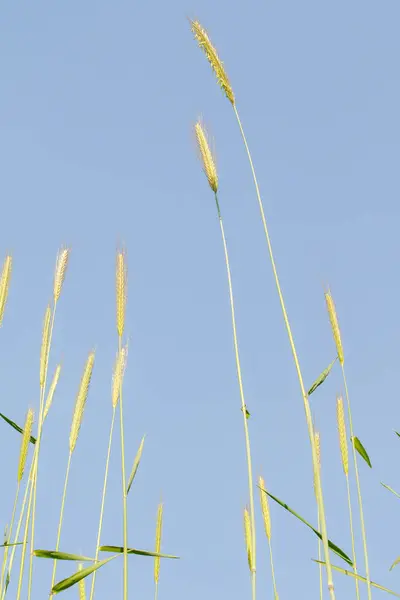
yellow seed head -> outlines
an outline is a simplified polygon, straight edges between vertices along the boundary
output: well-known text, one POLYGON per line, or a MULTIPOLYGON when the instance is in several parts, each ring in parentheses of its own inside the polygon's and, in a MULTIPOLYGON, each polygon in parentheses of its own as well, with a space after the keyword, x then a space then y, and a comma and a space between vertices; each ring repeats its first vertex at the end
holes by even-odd
POLYGON ((210 148, 206 132, 199 120, 195 125, 195 132, 199 150, 203 166, 203 168, 210 186, 212 190, 216 193, 218 188, 218 176, 217 174, 215 158, 210 148))
POLYGON ((348 475, 349 468, 348 459, 348 449, 346 429, 343 399, 341 396, 337 398, 337 421, 338 427, 340 448, 343 468, 346 478, 348 475))
POLYGON ((20 482, 23 476, 27 458, 29 447, 34 417, 34 413, 32 409, 29 409, 27 413, 24 427, 22 437, 20 450, 18 472, 18 482, 20 482))
POLYGON ((46 402, 43 415, 43 420, 45 419, 48 413, 52 403, 54 395, 58 382, 61 370, 61 365, 59 364, 56 368, 48 393, 46 402))
MULTIPOLYGON (((86 594, 85 583, 85 579, 81 579, 78 583, 79 595, 79 600, 86 600, 86 594)), ((78 569, 79 571, 83 570, 83 565, 81 564, 79 564, 78 569)))
POLYGON ((54 290, 53 288, 54 301, 57 302, 60 296, 67 269, 69 259, 70 249, 68 248, 61 248, 57 256, 55 272, 54 279, 54 290))
POLYGON ((340 364, 343 365, 344 363, 344 356, 339 325, 338 321, 334 302, 330 292, 326 292, 325 295, 326 303, 331 326, 334 339, 340 364))
POLYGON ((259 477, 260 499, 263 518, 265 532, 268 540, 272 539, 271 538, 271 523, 269 507, 268 497, 264 490, 266 490, 265 481, 260 475, 259 477))
MULTIPOLYGON (((156 533, 155 552, 160 554, 161 550, 162 523, 163 517, 163 505, 161 502, 158 506, 157 516, 156 533)), ((160 557, 155 557, 154 568, 154 580, 157 585, 159 580, 160 564, 160 557)))
POLYGON ((244 525, 245 541, 248 563, 250 571, 254 571, 254 567, 252 551, 252 540, 251 525, 251 521, 249 512, 246 507, 244 510, 244 525))
POLYGON ((89 355, 86 363, 84 372, 82 376, 80 385, 76 400, 74 412, 71 427, 69 445, 70 449, 70 453, 72 453, 75 447, 77 440, 82 420, 90 383, 95 357, 94 350, 89 355))
POLYGON ((11 277, 12 267, 12 258, 9 254, 4 261, 2 270, 0 278, 0 327, 3 320, 5 308, 7 300, 10 281, 11 277))
POLYGON ((114 409, 118 402, 120 396, 126 364, 127 356, 127 346, 124 346, 117 354, 114 369, 112 381, 112 403, 114 409))
POLYGON ((215 73, 218 83, 233 106, 235 103, 235 96, 224 67, 223 63, 219 57, 217 52, 210 39, 206 31, 197 20, 195 21, 191 21, 191 28, 195 38, 199 46, 204 52, 211 66, 215 73))
POLYGON ((119 337, 122 337, 124 329, 127 294, 127 272, 125 252, 123 251, 118 251, 116 261, 116 310, 117 330, 119 337))
POLYGON ((51 316, 51 309, 49 304, 46 309, 45 315, 43 323, 42 336, 42 341, 40 357, 40 386, 43 387, 45 381, 47 369, 49 353, 50 330, 51 316))

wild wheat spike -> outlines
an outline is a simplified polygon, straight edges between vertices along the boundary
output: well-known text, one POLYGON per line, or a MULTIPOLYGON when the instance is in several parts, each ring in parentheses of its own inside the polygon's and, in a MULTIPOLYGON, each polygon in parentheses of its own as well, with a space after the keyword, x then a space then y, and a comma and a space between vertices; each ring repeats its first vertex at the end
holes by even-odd
POLYGON ((127 351, 127 347, 123 347, 117 354, 114 369, 112 381, 112 405, 114 409, 118 402, 123 379, 126 365, 127 351))
POLYGON ((195 130, 199 151, 203 165, 203 168, 210 186, 212 190, 216 193, 218 189, 218 177, 216 167, 215 158, 210 148, 206 131, 199 120, 195 125, 195 130))
POLYGON ((191 19, 191 28, 195 38, 199 46, 204 52, 211 66, 215 73, 218 83, 233 106, 235 103, 235 96, 223 64, 206 31, 197 20, 193 22, 191 19))
POLYGON ((45 419, 48 413, 52 403, 54 395, 58 382, 61 370, 61 365, 59 364, 56 368, 48 393, 46 402, 43 415, 43 420, 45 419))
MULTIPOLYGON (((85 579, 81 579, 78 584, 79 594, 79 600, 86 600, 86 594, 85 583, 85 579)), ((79 571, 83 570, 83 565, 81 564, 80 563, 78 569, 79 571)))
POLYGON ((54 279, 54 290, 53 288, 54 301, 57 302, 60 296, 67 269, 69 259, 70 249, 68 248, 62 248, 59 252, 57 258, 54 279))
MULTIPOLYGON (((156 533, 155 552, 160 554, 161 550, 162 523, 163 517, 163 505, 161 502, 158 506, 157 516, 156 533)), ((155 557, 154 568, 154 580, 157 585, 159 580, 160 564, 160 557, 155 557)))
POLYGON ((34 417, 34 413, 32 409, 29 409, 27 414, 23 431, 20 450, 18 472, 18 482, 20 482, 23 476, 27 458, 31 435, 34 417))
POLYGON ((334 302, 330 292, 326 292, 325 295, 326 303, 331 326, 334 339, 340 364, 343 365, 344 363, 344 356, 339 325, 336 311, 334 302))
POLYGON ((87 360, 77 396, 71 427, 69 444, 70 448, 70 453, 72 453, 75 447, 77 440, 82 420, 85 405, 88 393, 95 358, 95 354, 92 350, 87 360))
POLYGON ((271 523, 269 507, 268 497, 265 491, 266 489, 265 482, 261 475, 259 477, 260 499, 263 518, 265 532, 268 540, 271 540, 271 523))
POLYGON ((317 463, 319 468, 321 468, 321 456, 320 437, 320 433, 319 431, 315 431, 314 436, 315 442, 315 446, 317 458, 317 463))
POLYGON ((117 330, 119 337, 122 337, 124 329, 127 292, 127 273, 125 252, 120 250, 117 254, 116 265, 116 308, 117 326, 117 330))
POLYGON ((252 544, 251 521, 249 512, 246 507, 244 510, 244 524, 245 542, 249 568, 252 573, 253 567, 252 544))
POLYGON ((43 387, 45 380, 48 361, 49 351, 50 330, 51 314, 51 309, 49 304, 46 309, 45 315, 43 323, 42 336, 42 340, 40 358, 40 387, 43 387))
POLYGON ((337 421, 338 427, 340 448, 343 468, 346 478, 348 475, 349 468, 348 459, 348 451, 347 438, 344 408, 343 399, 340 395, 337 399, 337 421))
POLYGON ((12 267, 12 258, 9 254, 5 259, 3 265, 2 272, 0 278, 0 327, 3 320, 5 308, 7 300, 10 281, 11 277, 12 267))

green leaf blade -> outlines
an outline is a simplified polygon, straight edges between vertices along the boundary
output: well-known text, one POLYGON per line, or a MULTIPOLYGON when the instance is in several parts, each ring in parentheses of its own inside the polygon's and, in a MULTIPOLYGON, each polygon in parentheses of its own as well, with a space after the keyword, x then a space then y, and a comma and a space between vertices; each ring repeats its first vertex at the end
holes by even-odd
MULTIPOLYGON (((367 579, 360 575, 337 566, 331 565, 333 569, 346 575, 354 578, 367 584, 367 579)), ((400 594, 398 594, 391 590, 372 581, 370 581, 371 586, 386 592, 396 597, 400 598, 400 594)), ((325 565, 326 563, 320 560, 312 559, 317 564, 325 565)))
MULTIPOLYGON (((17 431, 22 434, 24 430, 13 421, 4 415, 5 414, 0 413, 0 418, 1 418, 13 428, 17 431)), ((32 444, 36 444, 36 438, 32 436, 30 436, 30 441, 32 444)))
MULTIPOLYGON (((133 554, 143 556, 147 556, 151 557, 160 558, 179 559, 179 557, 174 555, 163 554, 150 551, 136 549, 132 548, 128 548, 127 551, 128 554, 133 554)), ((124 547, 122 546, 105 545, 100 547, 99 550, 103 552, 110 552, 118 554, 124 553, 124 547)))
POLYGON ((41 558, 45 558, 55 560, 78 561, 86 561, 95 562, 94 558, 74 554, 50 550, 38 549, 33 552, 35 557, 41 558))
POLYGON ((309 396, 321 385, 322 385, 330 373, 333 366, 337 359, 337 356, 329 365, 319 376, 314 382, 310 388, 308 392, 308 396, 309 396))
POLYGON ((53 594, 57 594, 71 587, 97 570, 103 566, 107 563, 116 558, 116 556, 113 556, 106 559, 88 567, 84 569, 81 569, 69 577, 61 581, 54 585, 51 591, 53 594))
POLYGON ((128 495, 137 472, 140 462, 142 454, 145 438, 145 436, 143 436, 136 455, 134 461, 129 479, 127 487, 127 491, 126 494, 128 495))
POLYGON ((368 454, 365 448, 361 442, 358 437, 354 436, 353 440, 354 442, 354 446, 356 450, 364 460, 371 469, 372 465, 368 454))

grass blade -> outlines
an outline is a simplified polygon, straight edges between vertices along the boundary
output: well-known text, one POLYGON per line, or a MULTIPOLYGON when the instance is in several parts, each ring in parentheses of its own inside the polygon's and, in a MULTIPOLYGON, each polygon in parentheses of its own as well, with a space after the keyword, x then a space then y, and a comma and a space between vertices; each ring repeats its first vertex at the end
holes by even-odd
POLYGON ((399 498, 400 498, 400 494, 399 494, 389 486, 381 482, 381 485, 387 489, 392 493, 399 498))
MULTIPOLYGON (((0 417, 12 427, 17 431, 20 433, 23 433, 23 429, 19 426, 13 421, 6 417, 4 414, 0 413, 0 417)), ((36 438, 32 436, 30 436, 30 442, 33 444, 37 443, 36 442, 36 438)))
MULTIPOLYGON (((367 579, 360 575, 337 566, 333 565, 332 564, 332 568, 339 572, 348 576, 350 576, 359 580, 366 583, 367 579)), ((400 598, 400 594, 398 594, 391 590, 372 581, 370 581, 371 586, 386 592, 396 597, 400 598)), ((315 562, 319 564, 325 565, 326 564, 322 561, 311 559, 315 562)))
POLYGON ((308 396, 310 396, 325 380, 328 376, 333 366, 337 359, 337 356, 329 365, 319 376, 314 382, 308 392, 308 396))
POLYGON ((129 479, 127 487, 126 495, 128 495, 133 482, 137 472, 140 462, 142 454, 145 438, 145 436, 143 436, 139 447, 136 455, 134 461, 129 479))
MULTIPOLYGON (((158 553, 150 551, 140 550, 132 548, 128 548, 128 554, 133 554, 137 555, 153 557, 162 558, 179 559, 179 557, 174 555, 170 555, 158 553)), ((125 549, 121 546, 100 546, 99 550, 104 552, 123 553, 125 549)))
POLYGON ((43 558, 53 559, 57 560, 76 561, 89 561, 94 562, 95 560, 94 558, 73 554, 57 551, 38 549, 33 552, 36 557, 43 558))
POLYGON ((69 577, 59 582, 53 586, 51 592, 54 594, 56 594, 67 589, 71 587, 82 580, 107 563, 117 557, 113 556, 106 559, 88 567, 84 569, 81 569, 69 577))
MULTIPOLYGON (((274 496, 269 492, 265 490, 261 490, 277 503, 284 508, 302 522, 308 527, 322 540, 322 536, 318 530, 317 530, 308 522, 285 503, 274 496)), ((347 563, 351 567, 354 565, 348 555, 335 544, 328 539, 328 544, 330 549, 347 563)))
POLYGON ((354 436, 354 444, 355 448, 362 458, 363 458, 370 468, 372 468, 372 465, 369 457, 363 445, 359 439, 358 437, 354 436))

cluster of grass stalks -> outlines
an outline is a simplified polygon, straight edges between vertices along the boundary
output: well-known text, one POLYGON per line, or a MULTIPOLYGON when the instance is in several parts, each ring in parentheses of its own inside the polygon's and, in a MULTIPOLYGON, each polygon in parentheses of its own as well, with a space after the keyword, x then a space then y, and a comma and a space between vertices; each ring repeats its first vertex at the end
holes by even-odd
MULTIPOLYGON (((345 356, 336 308, 330 290, 324 293, 336 354, 334 360, 317 378, 310 388, 306 388, 279 278, 263 203, 251 154, 237 106, 237 100, 223 63, 206 30, 198 21, 191 21, 190 25, 195 39, 206 57, 232 109, 249 162, 266 243, 266 256, 270 262, 296 372, 310 446, 310 482, 315 496, 317 525, 316 529, 289 506, 270 492, 261 473, 256 481, 253 470, 250 437, 250 416, 246 404, 237 330, 234 290, 227 241, 220 202, 217 165, 207 132, 200 120, 194 126, 200 160, 215 202, 226 272, 233 340, 233 346, 244 432, 244 442, 247 465, 247 497, 240 499, 243 504, 244 544, 250 575, 252 600, 257 598, 256 489, 259 496, 260 525, 264 530, 269 551, 271 583, 270 596, 278 600, 279 584, 275 575, 270 499, 303 522, 318 537, 319 597, 336 599, 333 571, 350 576, 354 579, 354 597, 358 600, 365 594, 371 600, 374 587, 396 596, 400 595, 371 581, 366 530, 358 465, 360 458, 371 466, 369 457, 359 438, 355 436, 350 399, 345 370, 345 356), (330 540, 321 477, 322 461, 320 432, 316 430, 308 398, 325 382, 336 363, 341 369, 344 394, 337 396, 338 460, 340 455, 346 484, 349 527, 352 547, 350 556, 330 540), (361 560, 356 557, 356 535, 362 538, 364 577, 359 571, 361 560), (332 565, 332 554, 342 561, 342 566, 332 565), (355 480, 356 499, 352 497, 351 477, 355 480), (359 519, 352 509, 356 500, 359 519)), ((128 511, 127 500, 141 460, 145 439, 141 440, 128 478, 126 468, 123 401, 123 384, 128 356, 128 346, 125 337, 128 277, 126 251, 117 250, 115 276, 116 302, 116 356, 111 378, 111 415, 97 533, 91 557, 62 551, 62 531, 70 473, 94 370, 96 351, 90 349, 82 371, 71 422, 64 483, 58 525, 52 550, 35 548, 36 504, 42 438, 46 433, 46 420, 56 393, 63 366, 58 363, 50 381, 48 369, 57 309, 61 298, 70 257, 70 248, 61 248, 57 256, 51 300, 44 312, 38 377, 39 383, 37 408, 27 407, 25 425, 21 427, 1 412, 0 417, 21 434, 20 454, 16 466, 16 488, 12 511, 6 529, 0 578, 0 600, 11 596, 20 600, 25 580, 27 599, 36 598, 34 570, 35 558, 53 561, 47 592, 49 598, 75 585, 80 599, 94 599, 96 594, 96 576, 98 569, 122 556, 123 600, 129 598, 129 554, 154 558, 154 596, 158 600, 161 558, 178 558, 173 555, 161 553, 163 502, 158 504, 154 551, 131 548, 128 538, 128 511), (121 462, 122 545, 102 545, 101 540, 111 451, 118 412, 121 462), (69 577, 57 582, 57 567, 60 560, 73 563, 69 577), (88 578, 90 586, 88 596, 85 585, 88 578)), ((12 256, 6 256, 0 277, 0 326, 4 317, 12 271, 12 256)), ((397 495, 389 486, 384 486, 397 495)))

